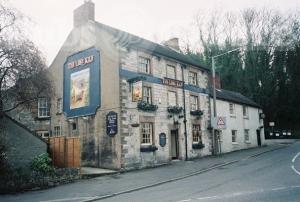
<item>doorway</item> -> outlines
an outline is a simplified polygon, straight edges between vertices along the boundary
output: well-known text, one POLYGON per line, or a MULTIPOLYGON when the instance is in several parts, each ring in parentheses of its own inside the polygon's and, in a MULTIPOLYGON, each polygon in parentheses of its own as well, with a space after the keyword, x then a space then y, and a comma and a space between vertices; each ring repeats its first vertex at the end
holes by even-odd
POLYGON ((258 146, 261 146, 261 141, 260 130, 256 130, 257 134, 257 138, 258 146))
POLYGON ((178 133, 178 129, 174 130, 171 130, 171 144, 170 146, 171 150, 171 154, 172 160, 174 159, 178 159, 179 157, 179 148, 178 133))

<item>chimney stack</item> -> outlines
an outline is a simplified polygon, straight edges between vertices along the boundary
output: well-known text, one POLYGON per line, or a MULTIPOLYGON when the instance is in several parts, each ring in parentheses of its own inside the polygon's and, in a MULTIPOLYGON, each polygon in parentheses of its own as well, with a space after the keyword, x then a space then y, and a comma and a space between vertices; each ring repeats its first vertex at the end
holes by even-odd
POLYGON ((95 19, 95 4, 90 0, 85 0, 83 5, 74 10, 73 15, 73 21, 74 27, 77 27, 82 25, 86 23, 90 20, 94 21, 95 19))
POLYGON ((172 38, 168 40, 165 42, 164 41, 164 45, 170 48, 175 50, 176 51, 180 51, 179 44, 179 39, 175 37, 173 38, 172 38))

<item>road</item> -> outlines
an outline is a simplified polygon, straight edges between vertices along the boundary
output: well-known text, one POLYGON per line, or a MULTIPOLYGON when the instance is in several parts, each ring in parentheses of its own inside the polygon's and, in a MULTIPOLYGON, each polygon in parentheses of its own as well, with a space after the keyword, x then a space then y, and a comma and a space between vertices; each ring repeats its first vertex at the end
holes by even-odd
POLYGON ((131 202, 138 201, 168 201, 181 202, 204 201, 241 202, 251 202, 263 201, 282 202, 296 202, 300 201, 300 144, 298 143, 289 146, 283 149, 271 152, 255 157, 243 160, 239 162, 229 165, 198 175, 174 182, 169 183, 143 190, 121 195, 100 201, 110 202, 125 201, 131 202))
POLYGON ((101 177, 87 180, 81 180, 75 183, 56 187, 51 189, 24 193, 23 194, 0 196, 0 201, 11 202, 19 201, 26 202, 53 202, 86 201, 125 202, 170 201, 175 202, 204 201, 220 201, 224 202, 253 201, 287 202, 300 201, 300 142, 283 147, 279 146, 253 149, 226 154, 219 158, 209 157, 194 161, 186 162, 177 162, 171 165, 153 169, 148 169, 110 176, 101 177))

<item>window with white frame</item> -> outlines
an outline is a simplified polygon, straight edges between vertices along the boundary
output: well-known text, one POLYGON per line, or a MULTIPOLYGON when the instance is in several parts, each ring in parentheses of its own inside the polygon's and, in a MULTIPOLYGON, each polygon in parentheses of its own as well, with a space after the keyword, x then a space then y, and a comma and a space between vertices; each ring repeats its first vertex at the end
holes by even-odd
POLYGON ((38 101, 38 117, 41 118, 50 117, 50 104, 48 99, 46 98, 39 98, 38 101))
POLYGON ((36 134, 43 138, 48 138, 49 136, 49 131, 36 131, 36 134))
POLYGON ((152 145, 153 139, 153 124, 148 122, 143 122, 145 123, 141 123, 141 145, 152 145))
POLYGON ((192 131, 193 143, 202 143, 202 139, 201 126, 199 125, 192 125, 192 131))
POLYGON ((177 93, 173 91, 168 91, 168 106, 177 106, 177 93))
POLYGON ((59 126, 55 126, 54 129, 53 136, 61 136, 61 127, 59 126))
POLYGON ((144 86, 143 89, 143 101, 149 104, 152 104, 152 96, 151 87, 148 87, 144 86))
POLYGON ((237 130, 232 130, 232 143, 236 143, 237 141, 237 130))
POLYGON ((249 133, 249 129, 245 129, 244 132, 244 138, 245 142, 249 142, 250 140, 249 133))
POLYGON ((229 103, 229 109, 230 115, 235 115, 235 104, 233 103, 229 103))
POLYGON ((139 71, 145 73, 150 74, 150 59, 148 58, 143 57, 139 57, 138 61, 139 67, 139 71))
POLYGON ((197 84, 197 73, 195 72, 191 72, 190 70, 189 75, 189 81, 188 79, 189 83, 189 84, 194 85, 196 86, 197 84))
POLYGON ((198 98, 198 96, 190 95, 190 111, 195 111, 199 109, 198 98))
POLYGON ((58 98, 57 101, 57 112, 58 114, 62 113, 62 98, 58 98))
POLYGON ((243 115, 244 117, 248 117, 248 107, 244 105, 243 108, 243 115))
POLYGON ((166 71, 167 75, 167 78, 176 79, 176 70, 175 66, 169 65, 167 65, 167 73, 166 71))

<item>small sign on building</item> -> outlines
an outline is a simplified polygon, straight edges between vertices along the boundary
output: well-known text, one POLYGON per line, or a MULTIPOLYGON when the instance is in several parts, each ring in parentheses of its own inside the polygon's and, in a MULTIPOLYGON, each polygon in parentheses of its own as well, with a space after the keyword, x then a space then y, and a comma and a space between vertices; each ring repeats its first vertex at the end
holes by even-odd
POLYGON ((117 113, 113 111, 110 111, 106 116, 106 131, 107 135, 112 137, 116 135, 118 132, 118 122, 117 113))
POLYGON ((215 118, 213 118, 212 123, 213 128, 218 129, 225 129, 227 128, 226 121, 226 117, 223 117, 219 116, 215 118))

